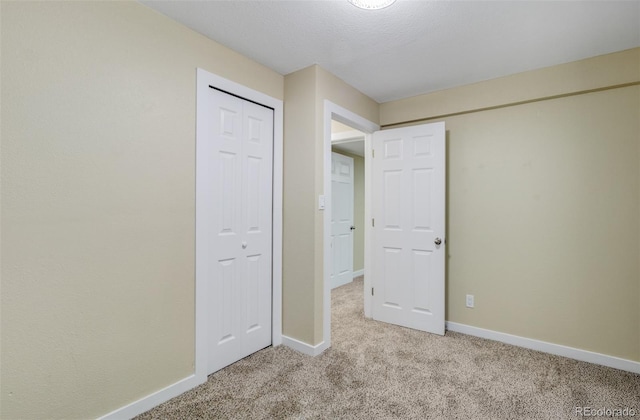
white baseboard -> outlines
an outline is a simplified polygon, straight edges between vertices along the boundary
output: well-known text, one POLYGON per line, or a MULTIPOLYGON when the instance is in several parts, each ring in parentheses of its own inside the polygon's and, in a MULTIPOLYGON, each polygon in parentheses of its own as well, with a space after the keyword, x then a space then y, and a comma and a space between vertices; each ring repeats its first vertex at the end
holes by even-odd
POLYGON ((282 344, 295 350, 307 355, 312 356, 316 356, 321 354, 328 347, 324 341, 314 346, 290 337, 282 335, 282 344))
POLYGON ((201 378, 194 374, 167 387, 113 411, 99 418, 101 420, 111 420, 130 419, 151 409, 189 390, 207 381, 206 375, 201 378))
MULTIPOLYGON (((353 278, 347 278, 347 279, 340 282, 336 284, 332 284, 331 288, 332 290, 336 288, 340 287, 353 282, 353 278)), ((334 280, 333 278, 332 280, 334 280)))
POLYGON ((570 358, 577 360, 596 364, 640 374, 640 362, 620 358, 552 343, 537 340, 513 335, 452 322, 446 322, 446 326, 447 330, 501 342, 533 350, 570 358))
POLYGON ((354 278, 364 275, 364 269, 360 269, 362 270, 353 271, 353 278, 354 278))

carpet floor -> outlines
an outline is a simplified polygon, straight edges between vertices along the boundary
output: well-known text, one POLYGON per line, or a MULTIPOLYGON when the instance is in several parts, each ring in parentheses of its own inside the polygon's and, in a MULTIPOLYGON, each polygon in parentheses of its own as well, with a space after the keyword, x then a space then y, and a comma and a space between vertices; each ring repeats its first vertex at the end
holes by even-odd
POLYGON ((578 361, 452 332, 442 337, 366 319, 363 315, 362 277, 332 292, 332 347, 317 357, 306 356, 284 346, 267 348, 209 376, 207 382, 141 415, 137 419, 466 419, 536 419, 579 418, 575 407, 590 407, 592 415, 599 410, 634 409, 636 418, 640 418, 640 375, 578 361))

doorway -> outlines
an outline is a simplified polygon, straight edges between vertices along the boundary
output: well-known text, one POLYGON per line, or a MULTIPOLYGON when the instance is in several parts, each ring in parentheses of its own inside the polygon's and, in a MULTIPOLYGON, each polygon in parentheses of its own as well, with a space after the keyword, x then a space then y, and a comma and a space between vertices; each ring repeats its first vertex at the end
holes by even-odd
POLYGON ((334 257, 332 279, 332 288, 351 282, 355 278, 364 274, 364 180, 365 168, 364 149, 365 133, 337 121, 332 120, 332 213, 332 250, 334 257), (349 249, 345 249, 345 242, 349 242, 349 249))
POLYGON ((380 132, 377 125, 325 99, 324 114, 324 190, 329 202, 324 215, 324 283, 323 328, 324 348, 331 347, 331 288, 330 277, 332 261, 331 244, 331 121, 335 120, 365 133, 365 229, 363 298, 364 316, 393 324, 406 326, 438 334, 444 334, 444 280, 445 242, 444 236, 445 204, 445 123, 434 123, 380 132), (373 142, 375 138, 379 163, 373 168, 373 142), (407 324, 404 318, 411 319, 413 313, 421 313, 420 319, 407 324), (382 287, 374 294, 373 275, 382 287), (375 203, 373 197, 374 174, 378 188, 375 203), (377 272, 372 272, 374 249, 377 272), (411 235, 422 238, 417 244, 412 242, 411 235), (387 241, 390 234, 399 232, 392 241, 387 241), (371 217, 375 205, 377 209, 376 220, 371 217), (376 311, 371 313, 374 302, 376 311), (383 311, 390 307, 395 311, 383 311))
MULTIPOLYGON (((331 280, 330 276, 332 268, 331 247, 331 232, 330 228, 332 215, 331 208, 331 186, 332 120, 364 133, 364 138, 362 142, 364 149, 364 221, 369 220, 371 204, 370 200, 371 182, 370 166, 371 150, 371 134, 379 129, 378 125, 326 99, 324 105, 324 188, 328 202, 324 214, 324 232, 323 263, 324 273, 323 286, 323 348, 331 347, 331 280)), ((364 256, 364 268, 362 274, 364 275, 363 296, 365 290, 370 289, 367 273, 369 269, 370 260, 368 256, 370 252, 369 248, 370 224, 363 223, 363 230, 364 244, 363 248, 364 256)), ((370 303, 368 299, 364 299, 365 316, 370 317, 370 303)))

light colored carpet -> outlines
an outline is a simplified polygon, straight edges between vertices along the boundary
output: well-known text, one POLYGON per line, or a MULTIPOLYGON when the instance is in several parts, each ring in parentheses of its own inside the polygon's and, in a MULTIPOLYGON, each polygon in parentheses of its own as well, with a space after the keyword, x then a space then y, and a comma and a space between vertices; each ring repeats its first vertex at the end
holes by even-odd
POLYGON ((283 346, 262 350, 210 376, 206 383, 142 415, 138 419, 268 419, 272 418, 311 419, 427 419, 538 419, 575 417, 575 407, 590 407, 595 410, 632 408, 640 419, 640 375, 563 358, 452 332, 441 337, 365 319, 363 315, 362 277, 352 283, 333 290, 332 348, 314 359, 283 346))

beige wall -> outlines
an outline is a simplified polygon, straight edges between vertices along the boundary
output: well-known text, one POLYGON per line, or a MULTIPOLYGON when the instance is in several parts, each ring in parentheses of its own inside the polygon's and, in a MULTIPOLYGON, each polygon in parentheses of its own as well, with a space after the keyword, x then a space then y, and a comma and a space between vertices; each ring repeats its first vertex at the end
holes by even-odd
MULTIPOLYGON (((640 183, 640 85, 524 104, 445 118, 448 144, 448 233, 447 320, 455 322, 597 352, 640 362, 640 183), (475 295, 475 309, 465 308, 464 301, 467 293, 475 295)), ((623 52, 381 105, 381 121, 387 124, 492 106, 620 84, 640 81, 640 49, 623 52)))
POLYGON ((323 181, 324 133, 324 100, 327 99, 373 122, 378 123, 378 104, 374 101, 315 64, 285 77, 285 172, 284 197, 284 210, 285 224, 283 239, 284 252, 283 273, 283 334, 312 345, 320 344, 323 338, 323 212, 317 209, 318 196, 324 193, 323 181), (308 110, 313 110, 315 118, 311 122, 308 118, 308 110), (310 314, 314 319, 308 320, 310 314))
POLYGON ((333 133, 339 133, 351 131, 355 130, 351 127, 334 120, 332 120, 331 125, 332 134, 333 133))
POLYGON ((103 415, 190 375, 194 369, 194 298, 195 80, 197 66, 278 98, 283 98, 283 77, 134 2, 2 2, 1 6, 2 96, 2 179, 1 418, 90 418, 103 415))
POLYGON ((523 73, 460 87, 380 104, 380 124, 384 126, 402 121, 406 121, 428 117, 432 118, 462 112, 552 96, 636 82, 640 68, 640 48, 625 51, 523 73))
POLYGON ((315 329, 315 313, 322 310, 315 307, 315 293, 313 275, 316 253, 323 250, 317 250, 314 239, 315 229, 313 218, 316 211, 316 202, 314 186, 316 173, 315 154, 316 67, 313 66, 285 76, 284 127, 283 244, 283 334, 307 343, 314 343, 321 332, 315 329))

